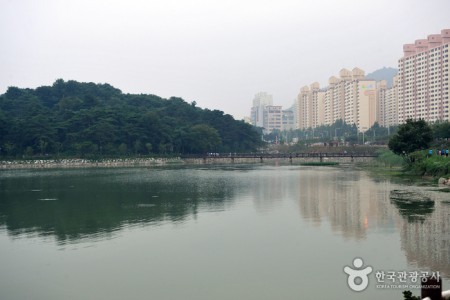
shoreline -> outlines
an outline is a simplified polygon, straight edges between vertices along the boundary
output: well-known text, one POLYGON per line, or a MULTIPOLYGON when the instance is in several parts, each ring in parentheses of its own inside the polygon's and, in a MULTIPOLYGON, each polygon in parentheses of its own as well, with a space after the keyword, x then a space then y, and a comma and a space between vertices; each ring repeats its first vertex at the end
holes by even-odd
MULTIPOLYGON (((173 158, 121 158, 94 160, 88 159, 39 159, 0 161, 0 170, 29 169, 50 169, 73 168, 104 168, 127 167, 146 167, 172 165, 197 165, 206 164, 210 165, 217 164, 259 164, 263 163, 259 157, 251 158, 232 158, 228 157, 214 158, 184 158, 177 157, 173 158)), ((331 159, 325 158, 323 163, 319 161, 319 158, 285 158, 265 159, 264 163, 288 163, 311 165, 319 164, 327 165, 344 163, 345 164, 356 162, 357 163, 366 163, 373 160, 370 158, 364 158, 354 159, 343 157, 345 158, 335 158, 331 159)))
POLYGON ((183 164, 184 162, 181 158, 177 157, 178 158, 123 158, 95 160, 85 159, 50 159, 46 160, 42 159, 20 160, 0 161, 0 170, 27 169, 42 169, 65 168, 103 168, 126 167, 160 166, 170 164, 183 164))

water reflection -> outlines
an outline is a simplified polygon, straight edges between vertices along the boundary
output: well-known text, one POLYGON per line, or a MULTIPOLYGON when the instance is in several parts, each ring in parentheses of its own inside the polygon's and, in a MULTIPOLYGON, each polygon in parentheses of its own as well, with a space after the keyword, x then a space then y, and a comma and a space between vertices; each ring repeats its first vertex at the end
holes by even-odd
POLYGON ((386 181, 376 183, 360 172, 346 171, 331 169, 323 172, 312 171, 307 173, 298 180, 299 192, 298 197, 299 201, 300 213, 305 219, 312 221, 313 224, 319 225, 323 222, 329 222, 332 230, 341 234, 346 238, 350 238, 358 240, 365 238, 369 227, 374 228, 379 228, 391 231, 395 220, 395 215, 388 200, 388 196, 383 191, 389 188, 390 184, 386 181))
POLYGON ((426 187, 415 187, 396 184, 388 180, 374 180, 362 172, 348 169, 293 167, 210 167, 206 168, 83 170, 43 171, 25 171, 3 172, 0 177, 0 230, 4 227, 10 236, 15 237, 39 235, 45 237, 55 237, 58 243, 76 243, 83 239, 106 239, 114 237, 120 229, 131 226, 156 226, 167 223, 182 225, 197 218, 198 213, 228 211, 238 203, 250 199, 256 211, 261 214, 270 214, 282 208, 287 199, 295 199, 301 219, 312 225, 314 232, 320 234, 320 226, 329 226, 335 234, 354 241, 364 241, 372 233, 398 233, 402 248, 409 263, 424 269, 439 270, 445 276, 450 276, 450 206, 448 202, 448 194, 430 190, 426 187))
POLYGON ((434 201, 429 198, 418 193, 407 190, 392 190, 390 193, 390 197, 391 201, 397 208, 402 216, 406 218, 410 222, 420 221, 424 221, 429 215, 433 213, 434 209, 434 201))
POLYGON ((133 170, 123 170, 119 173, 107 170, 91 172, 76 171, 42 172, 29 177, 16 176, 2 177, 0 193, 0 226, 4 225, 11 236, 32 235, 55 236, 59 243, 94 237, 109 238, 111 234, 124 226, 131 226, 151 223, 155 224, 163 222, 183 223, 187 219, 191 217, 195 218, 200 207, 205 210, 224 210, 232 199, 234 181, 232 177, 218 176, 209 171, 189 170, 178 170, 174 177, 173 170, 158 170, 137 169, 133 170))
POLYGON ((410 207, 408 209, 408 213, 412 213, 405 218, 402 218, 400 224, 400 231, 402 247, 409 262, 414 264, 421 268, 433 270, 439 270, 448 277, 450 277, 450 205, 446 204, 444 195, 435 192, 430 194, 435 197, 434 208, 430 213, 431 208, 418 207, 418 212, 411 212, 410 207), (426 211, 426 216, 422 214, 426 211))
POLYGON ((365 239, 370 231, 387 232, 399 231, 402 248, 409 263, 422 269, 433 271, 439 270, 446 278, 450 277, 450 206, 448 202, 448 194, 431 190, 427 187, 418 187, 398 185, 386 180, 373 180, 361 172, 348 172, 334 169, 327 172, 305 172, 299 179, 297 196, 301 216, 316 226, 329 223, 332 230, 346 238, 361 240, 365 239))

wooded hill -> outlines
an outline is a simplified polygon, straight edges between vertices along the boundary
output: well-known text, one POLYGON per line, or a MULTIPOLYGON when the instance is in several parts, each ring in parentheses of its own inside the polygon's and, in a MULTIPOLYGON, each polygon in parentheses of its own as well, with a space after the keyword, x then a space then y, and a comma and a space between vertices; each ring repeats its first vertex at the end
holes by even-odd
POLYGON ((145 95, 125 94, 108 84, 83 83, 59 79, 51 86, 42 86, 35 89, 23 89, 15 87, 9 87, 6 93, 0 96, 0 155, 14 157, 43 155, 79 156, 83 157, 128 155, 198 153, 213 152, 239 152, 252 151, 262 144, 260 136, 251 125, 236 120, 231 116, 218 110, 200 109, 195 102, 188 103, 182 99, 174 97, 166 99, 153 95, 145 95))

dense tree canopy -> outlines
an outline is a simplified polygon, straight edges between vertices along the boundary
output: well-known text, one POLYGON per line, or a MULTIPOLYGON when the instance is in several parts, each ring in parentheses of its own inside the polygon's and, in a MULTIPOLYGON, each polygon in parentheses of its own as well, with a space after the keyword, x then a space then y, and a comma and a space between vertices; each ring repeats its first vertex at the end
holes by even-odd
POLYGON ((438 140, 441 139, 449 139, 450 137, 450 123, 447 121, 435 122, 432 127, 433 130, 434 138, 438 140))
POLYGON ((59 79, 51 86, 44 86, 33 89, 8 88, 7 92, 0 96, 0 155, 18 156, 40 154, 79 156, 102 155, 148 154, 153 153, 165 154, 176 153, 237 152, 254 150, 261 144, 259 136, 252 126, 237 120, 221 111, 197 108, 195 101, 190 104, 179 98, 163 99, 154 95, 144 95, 124 94, 119 90, 107 84, 81 83, 74 81, 64 81, 59 79))
POLYGON ((400 125, 396 134, 392 136, 389 142, 388 146, 394 153, 399 154, 409 154, 413 152, 418 150, 422 150, 428 148, 433 139, 433 132, 431 127, 423 120, 419 120, 415 121, 411 119, 407 119, 405 124, 400 125))

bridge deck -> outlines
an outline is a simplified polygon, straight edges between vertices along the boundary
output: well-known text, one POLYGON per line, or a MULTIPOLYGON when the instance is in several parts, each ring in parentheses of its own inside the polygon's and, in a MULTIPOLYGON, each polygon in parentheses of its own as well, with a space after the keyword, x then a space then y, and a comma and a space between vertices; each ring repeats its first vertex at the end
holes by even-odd
POLYGON ((258 158, 262 159, 279 158, 325 158, 348 157, 352 158, 361 157, 377 157, 377 155, 373 153, 301 153, 277 154, 273 154, 245 153, 210 153, 201 155, 203 154, 182 155, 181 158, 206 158, 210 159, 231 158, 258 158))

